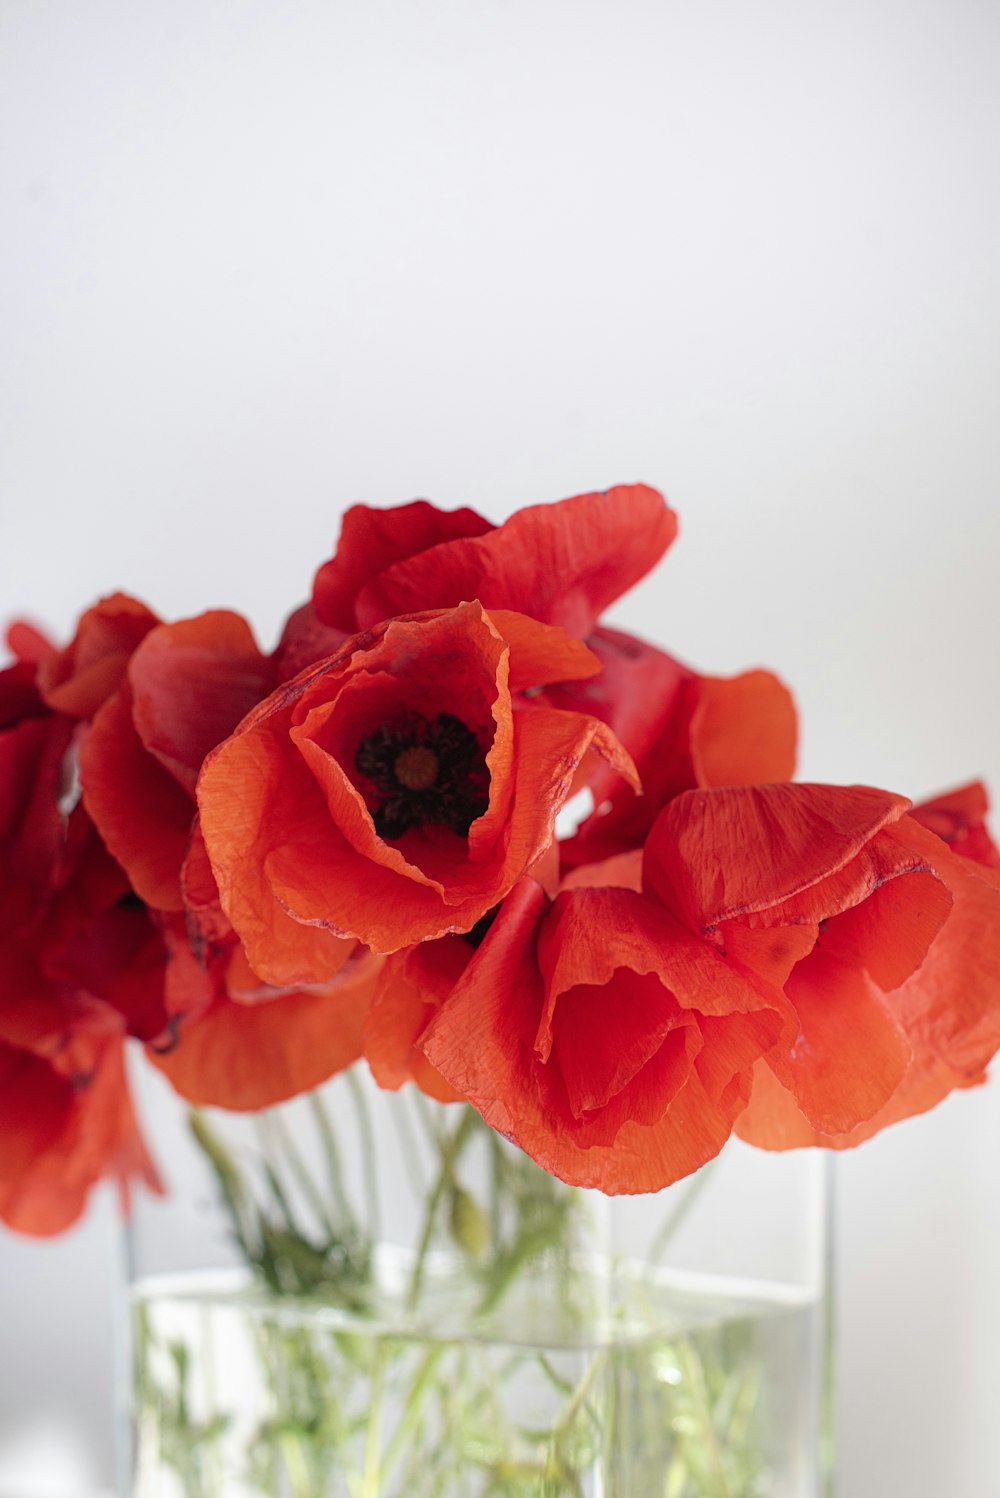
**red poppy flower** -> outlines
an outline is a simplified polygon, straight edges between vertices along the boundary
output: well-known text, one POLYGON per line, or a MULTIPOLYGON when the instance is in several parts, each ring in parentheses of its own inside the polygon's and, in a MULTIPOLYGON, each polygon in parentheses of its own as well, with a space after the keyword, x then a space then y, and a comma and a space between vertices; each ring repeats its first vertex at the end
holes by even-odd
POLYGON ((317 572, 312 600, 320 621, 341 628, 365 629, 396 615, 454 606, 476 598, 488 609, 515 610, 585 638, 604 609, 645 575, 661 557, 676 536, 677 520, 660 493, 643 485, 626 485, 520 510, 497 528, 472 511, 441 512, 423 501, 384 512, 357 507, 347 513, 336 555, 317 572))
POLYGON ((631 762, 602 723, 517 696, 527 688, 596 668, 589 651, 564 633, 515 614, 488 614, 477 602, 392 621, 352 640, 342 651, 273 694, 205 762, 198 789, 202 829, 224 906, 256 973, 278 987, 326 980, 342 958, 344 938, 357 938, 375 951, 388 952, 449 931, 467 930, 499 900, 552 843, 554 819, 588 751, 595 750, 632 777, 631 762))
MULTIPOLYGON (((787 1117, 797 1116, 811 1135, 843 1136, 877 1118, 907 1078, 914 1058, 915 1030, 902 998, 921 966, 932 962, 950 926, 953 895, 944 872, 949 852, 906 815, 906 799, 869 788, 791 785, 690 792, 675 799, 660 816, 645 847, 645 885, 692 928, 706 933, 733 962, 783 987, 797 1020, 765 1060, 785 1096, 787 1117)), ((785 1137, 761 1100, 778 1094, 771 1077, 755 1083, 753 1104, 737 1128, 754 1142, 776 1145, 785 1137)))
POLYGON ((737 1130, 752 1143, 779 1150, 809 1144, 841 1149, 858 1145, 892 1123, 931 1109, 953 1090, 979 1084, 985 1079, 985 1069, 1000 1046, 1000 1007, 996 999, 996 975, 1000 961, 1000 871, 957 855, 909 816, 906 837, 936 871, 953 900, 952 910, 917 971, 887 996, 887 1002, 909 1045, 908 1065, 898 1085, 874 1116, 838 1133, 814 1128, 765 1068, 756 1078, 750 1105, 737 1130))
POLYGON ((152 907, 169 912, 183 909, 179 877, 195 814, 194 788, 204 756, 272 689, 275 679, 272 664, 259 652, 248 625, 238 614, 214 611, 187 620, 152 627, 130 657, 121 686, 101 705, 85 738, 80 755, 80 775, 85 804, 109 849, 126 870, 139 897, 152 907))
POLYGON ((101 1178, 116 1178, 126 1200, 130 1181, 141 1178, 153 1190, 159 1189, 155 1170, 139 1135, 124 1073, 122 1032, 111 1011, 101 1004, 69 1003, 38 973, 27 947, 17 953, 5 944, 0 950, 5 996, 0 1005, 0 1220, 18 1231, 39 1235, 57 1234, 81 1214, 91 1189, 101 1178))
MULTIPOLYGON (((156 1174, 140 1138, 127 1087, 123 1064, 124 1042, 130 1019, 128 963, 136 961, 135 935, 101 929, 100 917, 72 932, 68 912, 57 897, 32 931, 0 940, 0 1219, 27 1233, 46 1234, 60 1231, 80 1215, 91 1187, 102 1177, 116 1177, 125 1196, 131 1179, 140 1178, 156 1190, 156 1174)), ((139 1014, 149 1017, 162 987, 162 949, 159 973, 142 970, 137 979, 143 989, 152 975, 152 990, 141 1000, 139 1014)))
POLYGON ((166 1026, 163 992, 164 948, 156 927, 132 894, 126 877, 101 844, 82 806, 74 803, 71 768, 74 722, 46 706, 37 690, 36 665, 25 660, 0 675, 0 1217, 14 1228, 33 1233, 57 1232, 80 1214, 90 1187, 102 1176, 117 1176, 125 1190, 130 1175, 155 1183, 155 1175, 138 1134, 124 1078, 122 1055, 126 1033, 155 1036, 166 1026))
POLYGON ((658 1190, 701 1166, 721 1149, 749 1095, 753 1063, 773 1046, 789 1019, 781 991, 734 968, 709 942, 689 932, 652 899, 622 888, 579 888, 564 892, 550 905, 539 885, 526 879, 508 896, 484 940, 424 1033, 420 1048, 450 1084, 480 1110, 487 1122, 530 1154, 544 1169, 574 1184, 596 1187, 609 1194, 658 1190))
POLYGON ((585 681, 556 685, 546 693, 553 705, 592 714, 607 723, 635 761, 645 795, 638 799, 600 769, 590 784, 596 808, 561 849, 565 864, 571 868, 641 847, 659 811, 674 795, 693 788, 789 781, 795 770, 797 727, 794 703, 786 687, 768 671, 753 670, 731 678, 703 677, 654 646, 621 631, 599 627, 586 642, 601 661, 601 672, 585 681))

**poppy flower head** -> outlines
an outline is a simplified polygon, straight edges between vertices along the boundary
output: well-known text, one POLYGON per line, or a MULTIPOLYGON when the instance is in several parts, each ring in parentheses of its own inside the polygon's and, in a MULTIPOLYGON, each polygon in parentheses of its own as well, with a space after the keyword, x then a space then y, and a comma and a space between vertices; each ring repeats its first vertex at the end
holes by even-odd
POLYGON ((748 1097, 753 1065, 775 1043, 787 1022, 788 1005, 779 991, 731 967, 706 941, 690 934, 652 899, 622 887, 575 887, 549 903, 539 885, 527 878, 510 893, 478 949, 471 955, 416 1042, 434 1068, 495 1127, 523 1147, 543 1168, 569 1182, 616 1193, 658 1190, 697 1168, 721 1149, 748 1097))
POLYGON ((820 1135, 846 1135, 880 1114, 905 1078, 913 1057, 913 1035, 898 998, 933 950, 952 910, 953 896, 941 873, 941 860, 911 818, 905 798, 867 787, 778 785, 691 792, 675 799, 660 815, 645 846, 644 884, 691 928, 702 931, 742 969, 782 988, 795 1018, 765 1059, 791 1107, 820 1135))
POLYGON ((558 628, 470 603, 389 622, 355 637, 339 652, 272 694, 206 762, 198 788, 202 830, 224 908, 261 977, 278 984, 325 981, 330 943, 354 938, 382 953, 473 926, 552 845, 556 812, 570 793, 584 757, 593 749, 634 780, 632 765, 606 726, 582 714, 556 710, 524 690, 597 668, 589 649, 558 628))

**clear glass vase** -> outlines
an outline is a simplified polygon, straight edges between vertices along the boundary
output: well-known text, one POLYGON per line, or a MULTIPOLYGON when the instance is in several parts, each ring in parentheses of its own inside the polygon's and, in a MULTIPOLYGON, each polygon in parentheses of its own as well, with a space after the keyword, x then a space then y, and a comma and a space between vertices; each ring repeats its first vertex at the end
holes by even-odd
POLYGON ((410 1086, 399 1094, 378 1092, 361 1067, 307 1096, 255 1116, 185 1110, 157 1076, 144 1079, 168 1195, 137 1202, 128 1228, 129 1436, 122 1463, 121 1498, 591 1498, 817 1498, 828 1492, 828 1169, 814 1151, 771 1156, 733 1141, 715 1163, 657 1195, 612 1198, 567 1187, 493 1133, 464 1104, 437 1105, 410 1086))

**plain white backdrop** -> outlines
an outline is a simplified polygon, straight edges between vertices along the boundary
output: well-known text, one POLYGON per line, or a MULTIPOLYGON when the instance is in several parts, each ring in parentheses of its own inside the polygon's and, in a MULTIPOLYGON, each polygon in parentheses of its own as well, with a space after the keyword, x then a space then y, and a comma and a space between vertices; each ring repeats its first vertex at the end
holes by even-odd
MULTIPOLYGON (((347 503, 395 504, 419 494, 502 518, 518 505, 639 478, 666 488, 681 514, 682 535, 664 566, 612 614, 708 672, 768 664, 795 687, 803 718, 801 775, 927 794, 981 774, 1000 789, 1000 509, 1000 177, 1000 10, 986 0, 756 0, 294 0, 0 1, 0 613, 33 615, 61 638, 98 594, 125 586, 170 618, 225 605, 248 613, 266 644, 330 550, 347 503)), ((888 1132, 839 1164, 842 1498, 996 1498, 1000 1488, 1000 1083, 888 1132)), ((0 1234, 0 1494, 59 1496, 110 1482, 110 1309, 115 1253, 113 1205, 103 1198, 67 1238, 44 1246, 0 1234)))

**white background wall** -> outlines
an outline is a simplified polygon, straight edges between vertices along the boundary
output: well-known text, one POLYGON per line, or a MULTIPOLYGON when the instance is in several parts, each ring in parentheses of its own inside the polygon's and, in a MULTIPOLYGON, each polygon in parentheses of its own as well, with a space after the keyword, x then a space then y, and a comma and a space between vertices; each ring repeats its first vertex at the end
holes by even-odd
MULTIPOLYGON (((988 0, 755 0, 289 0, 0 1, 0 612, 33 614, 61 635, 98 594, 125 585, 170 617, 225 603, 250 613, 266 642, 330 548, 346 503, 393 503, 421 494, 502 517, 521 504, 639 477, 667 488, 682 515, 682 537, 663 569, 614 614, 708 671, 771 664, 795 686, 804 718, 803 775, 925 793, 982 773, 1000 787, 998 508, 1000 10, 988 0)), ((998 1498, 996 1410, 1000 1386, 1000 1088, 996 1084, 898 1128, 842 1162, 840 1173, 842 1488, 843 1498, 998 1498)), ((76 1233, 43 1246, 0 1235, 0 1482, 27 1445, 46 1441, 61 1422, 94 1482, 106 1481, 111 1204, 100 1200, 76 1233)))

